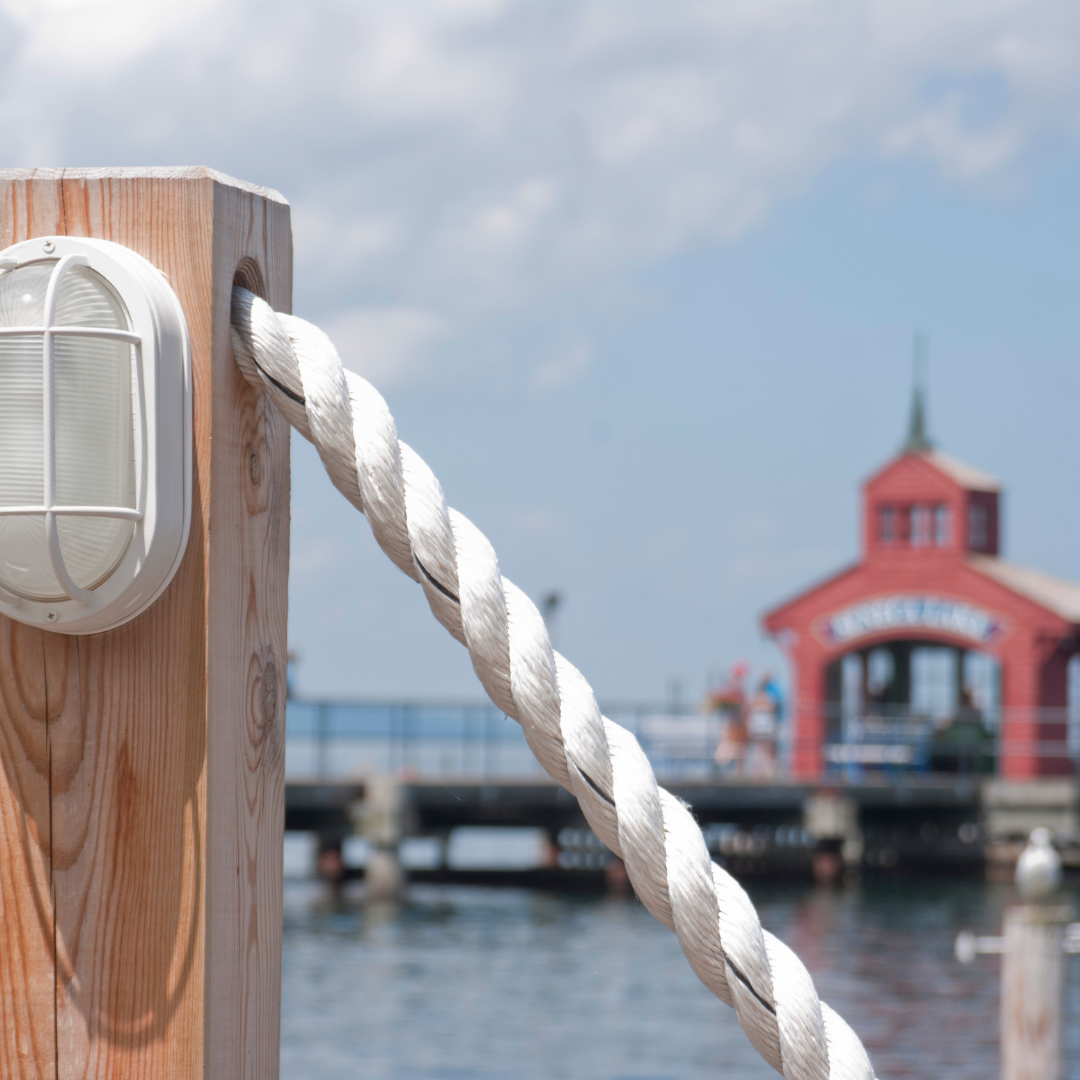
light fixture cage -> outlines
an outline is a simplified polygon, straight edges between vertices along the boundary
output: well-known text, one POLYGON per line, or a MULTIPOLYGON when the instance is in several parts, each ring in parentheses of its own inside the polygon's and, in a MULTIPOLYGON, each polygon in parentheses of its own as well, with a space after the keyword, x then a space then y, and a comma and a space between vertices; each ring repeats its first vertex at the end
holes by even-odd
POLYGON ((18 293, 19 282, 39 291, 47 275, 38 325, 4 325, 5 312, 0 304, 0 385, 34 405, 40 392, 41 444, 0 437, 0 472, 20 475, 7 489, 0 485, 0 613, 18 621, 63 633, 86 634, 112 629, 134 618, 156 601, 177 572, 189 537, 192 503, 192 378, 190 339, 181 304, 163 274, 146 259, 122 245, 98 239, 53 236, 24 241, 0 252, 0 289, 36 312, 37 297, 18 293), (58 316, 58 305, 77 287, 84 291, 83 307, 100 313, 82 324, 58 316), (82 498, 79 486, 91 489, 130 492, 130 498, 82 498), (21 479, 23 490, 42 491, 41 501, 11 501, 21 479), (40 391, 34 364, 26 359, 35 342, 40 342, 40 391), (112 344, 113 372, 100 366, 103 342, 112 344), (40 457, 41 489, 30 480, 40 457), (123 362, 124 355, 130 358, 130 399, 123 362), (33 550, 40 521, 43 549, 33 550), (58 447, 63 449, 64 475, 58 469, 58 447), (82 562, 73 570, 73 554, 82 562), (114 461, 103 460, 111 448, 114 461))

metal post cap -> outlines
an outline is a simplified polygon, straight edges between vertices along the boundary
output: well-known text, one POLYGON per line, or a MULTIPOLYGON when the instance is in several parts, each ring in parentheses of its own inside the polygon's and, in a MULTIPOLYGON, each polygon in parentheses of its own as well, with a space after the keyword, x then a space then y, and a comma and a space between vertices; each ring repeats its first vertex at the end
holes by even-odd
POLYGON ((1052 897, 1062 883, 1061 859, 1051 843, 1051 831, 1044 827, 1038 827, 1031 832, 1028 844, 1018 860, 1015 879, 1021 898, 1026 902, 1042 902, 1052 897))

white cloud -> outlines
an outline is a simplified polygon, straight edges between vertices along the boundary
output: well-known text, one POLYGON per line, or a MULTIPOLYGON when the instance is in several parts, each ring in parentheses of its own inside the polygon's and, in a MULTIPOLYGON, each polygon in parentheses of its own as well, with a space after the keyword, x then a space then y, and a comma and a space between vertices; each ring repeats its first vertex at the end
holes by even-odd
POLYGON ((582 341, 572 345, 543 362, 533 370, 530 380, 531 389, 540 396, 544 396, 580 380, 591 367, 593 359, 593 349, 590 343, 582 341))
POLYGON ((298 269, 323 321, 362 304, 363 312, 340 316, 342 327, 382 340, 400 377, 440 325, 457 332, 525 308, 550 305, 690 246, 731 242, 837 160, 864 157, 922 159, 954 183, 997 179, 1046 133, 1075 132, 1080 114, 1080 7, 1047 0, 856 0, 581 1, 575 4, 512 4, 502 0, 313 0, 303 5, 277 0, 0 0, 0 123, 3 165, 203 162, 282 190, 295 204, 298 269))
POLYGON ((1021 134, 1010 126, 997 127, 987 131, 967 131, 959 114, 962 103, 955 97, 945 101, 886 132, 882 144, 886 152, 895 156, 903 156, 917 153, 938 161, 947 172, 959 179, 976 179, 1004 166, 1017 153, 1021 134))
POLYGON ((475 249, 496 251, 516 247, 528 239, 553 201, 554 195, 554 185, 545 179, 530 179, 520 184, 509 199, 497 202, 485 208, 476 216, 463 241, 475 249))
POLYGON ((208 20, 217 17, 221 6, 214 0, 160 0, 151 4, 140 0, 2 0, 0 11, 24 34, 19 58, 27 64, 38 64, 50 72, 58 72, 65 81, 73 76, 114 71, 168 42, 187 39, 208 20))
POLYGON ((444 326, 438 317, 429 312, 408 308, 353 309, 331 318, 322 327, 334 343, 346 367, 357 372, 379 387, 405 383, 420 377, 424 371, 425 350, 444 333, 444 326))
POLYGON ((292 207, 292 221, 296 261, 306 269, 343 272, 373 258, 391 252, 399 241, 400 227, 396 219, 389 215, 350 216, 335 214, 324 208, 302 203, 292 207))

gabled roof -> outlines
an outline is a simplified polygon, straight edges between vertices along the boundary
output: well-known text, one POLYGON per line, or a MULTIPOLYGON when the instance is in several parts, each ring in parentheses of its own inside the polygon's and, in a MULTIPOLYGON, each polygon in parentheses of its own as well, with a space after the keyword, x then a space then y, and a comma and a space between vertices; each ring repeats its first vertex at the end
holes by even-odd
POLYGON ((813 594, 818 593, 852 575, 861 572, 865 566, 865 562, 857 562, 846 565, 841 569, 815 582, 795 595, 788 598, 766 612, 761 616, 763 623, 767 624, 785 615, 789 609, 800 603, 813 594))
POLYGON ((1001 491, 1001 483, 997 478, 941 451, 929 449, 921 451, 904 450, 897 456, 886 462, 863 483, 869 486, 876 485, 881 478, 890 474, 903 463, 914 461, 928 466, 941 476, 966 491, 997 493, 1001 491))
POLYGON ((1001 484, 997 478, 938 450, 931 450, 920 455, 926 460, 950 477, 966 490, 993 492, 1000 492, 1001 484))
MULTIPOLYGON (((1003 586, 1010 591, 1034 603, 1070 623, 1080 625, 1080 583, 1062 579, 988 555, 968 554, 964 560, 969 568, 1003 586)), ((867 568, 868 564, 864 562, 848 566, 778 605, 763 615, 763 620, 770 632, 774 632, 772 624, 784 617, 791 608, 849 576, 867 568)))
POLYGON ((1080 584, 1057 578, 1041 572, 1014 564, 993 556, 969 555, 967 561, 972 568, 1072 623, 1080 623, 1080 584))

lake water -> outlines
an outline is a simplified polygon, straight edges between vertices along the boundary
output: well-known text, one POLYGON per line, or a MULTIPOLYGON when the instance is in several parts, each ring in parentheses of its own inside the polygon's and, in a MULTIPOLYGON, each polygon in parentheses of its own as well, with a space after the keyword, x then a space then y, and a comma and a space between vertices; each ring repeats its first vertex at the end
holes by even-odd
MULTIPOLYGON (((695 979, 673 936, 630 897, 570 897, 511 890, 414 886, 401 906, 365 908, 356 898, 333 904, 317 883, 293 881, 286 885, 282 1044, 282 1080, 471 1080, 475 1078, 648 1080, 719 1077, 729 1080, 764 1080, 778 1076, 751 1048, 732 1014, 695 979)), ((751 888, 765 925, 795 949, 811 971, 820 992, 862 1035, 881 1080, 921 1077, 937 1080, 992 1080, 999 1072, 997 1044, 999 960, 989 956, 963 967, 952 957, 955 934, 965 928, 996 934, 1012 889, 975 882, 924 880, 865 884, 833 890, 793 885, 751 888)), ((1068 1078, 1080 1080, 1080 962, 1070 961, 1066 1007, 1068 1078)))

